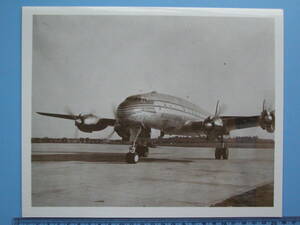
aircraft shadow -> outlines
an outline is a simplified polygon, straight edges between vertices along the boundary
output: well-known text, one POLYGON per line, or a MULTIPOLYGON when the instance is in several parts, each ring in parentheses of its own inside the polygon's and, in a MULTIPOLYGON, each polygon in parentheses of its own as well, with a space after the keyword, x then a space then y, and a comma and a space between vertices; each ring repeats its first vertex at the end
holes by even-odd
MULTIPOLYGON (((71 161, 88 162, 110 163, 121 164, 127 163, 125 161, 125 154, 123 153, 66 153, 68 154, 63 153, 61 154, 44 154, 32 155, 32 162, 56 162, 71 161)), ((140 161, 141 163, 146 162, 146 163, 159 162, 181 163, 186 163, 193 162, 192 160, 182 159, 177 159, 155 158, 151 158, 151 156, 148 157, 150 158, 141 158, 140 161)))

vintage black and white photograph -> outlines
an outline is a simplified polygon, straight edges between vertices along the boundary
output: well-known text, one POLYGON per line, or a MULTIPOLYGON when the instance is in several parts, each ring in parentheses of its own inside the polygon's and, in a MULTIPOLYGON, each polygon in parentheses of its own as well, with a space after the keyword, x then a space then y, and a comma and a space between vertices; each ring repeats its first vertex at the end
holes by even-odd
POLYGON ((23 216, 73 216, 130 217, 243 216, 281 216, 282 142, 283 66, 282 57, 282 14, 280 10, 145 8, 55 8, 24 7, 23 12, 23 75, 23 216))

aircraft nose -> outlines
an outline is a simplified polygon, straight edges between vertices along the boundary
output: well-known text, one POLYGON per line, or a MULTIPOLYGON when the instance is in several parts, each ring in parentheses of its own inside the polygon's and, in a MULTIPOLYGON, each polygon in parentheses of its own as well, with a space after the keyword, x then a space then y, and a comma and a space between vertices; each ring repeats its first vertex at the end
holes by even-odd
POLYGON ((127 105, 123 102, 118 106, 117 111, 117 118, 120 119, 124 118, 125 114, 126 107, 127 105))
POLYGON ((138 106, 134 105, 134 104, 129 102, 125 100, 125 101, 120 104, 117 109, 117 118, 120 120, 126 120, 130 119, 131 116, 138 111, 139 111, 138 106))

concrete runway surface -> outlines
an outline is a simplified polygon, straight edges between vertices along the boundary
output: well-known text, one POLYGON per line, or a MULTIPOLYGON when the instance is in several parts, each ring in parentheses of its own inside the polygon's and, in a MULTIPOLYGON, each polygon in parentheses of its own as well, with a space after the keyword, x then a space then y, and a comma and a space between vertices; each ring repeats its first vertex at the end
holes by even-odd
POLYGON ((83 144, 33 143, 32 148, 32 206, 74 206, 78 207, 97 206, 175 206, 179 207, 188 206, 210 206, 236 195, 243 193, 266 184, 273 184, 274 149, 247 149, 231 148, 229 154, 229 160, 214 160, 214 149, 207 148, 164 147, 150 148, 150 157, 141 159, 138 164, 125 164, 125 155, 128 151, 128 146, 122 145, 83 144))

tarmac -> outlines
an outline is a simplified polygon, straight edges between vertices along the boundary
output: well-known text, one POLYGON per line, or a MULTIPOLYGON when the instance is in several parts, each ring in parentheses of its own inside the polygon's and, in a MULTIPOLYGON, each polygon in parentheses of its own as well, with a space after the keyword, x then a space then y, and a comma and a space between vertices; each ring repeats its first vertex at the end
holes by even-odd
MULTIPOLYGON (((134 206, 157 207, 163 206, 176 207, 191 206, 195 207, 216 206, 227 199, 246 193, 258 187, 266 185, 273 185, 274 171, 274 149, 267 149, 233 148, 229 150, 229 160, 214 160, 214 148, 171 147, 169 146, 150 148, 150 154, 148 158, 142 158, 138 164, 126 164, 125 155, 128 151, 128 146, 124 145, 92 144, 69 144, 47 143, 33 143, 32 148, 32 206, 57 206, 61 207, 72 206, 77 207, 100 206, 134 206)), ((245 200, 245 205, 258 206, 250 202, 245 200)), ((264 198, 264 191, 260 195, 264 198)))

